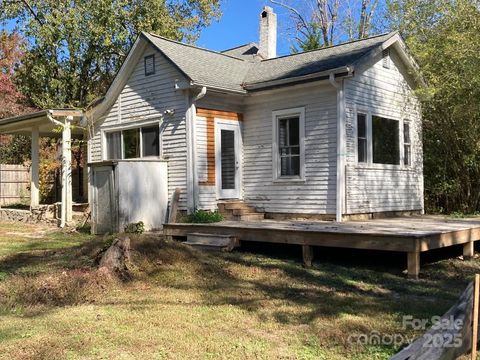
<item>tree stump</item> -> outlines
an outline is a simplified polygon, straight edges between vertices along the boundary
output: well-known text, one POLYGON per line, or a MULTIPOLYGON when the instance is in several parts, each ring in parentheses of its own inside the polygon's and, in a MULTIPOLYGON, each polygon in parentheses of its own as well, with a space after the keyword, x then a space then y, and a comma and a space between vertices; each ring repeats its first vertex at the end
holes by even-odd
POLYGON ((131 278, 131 274, 128 265, 131 261, 130 254, 130 239, 126 237, 122 239, 117 238, 113 241, 112 245, 108 248, 102 256, 99 263, 99 267, 107 269, 111 273, 116 275, 123 280, 127 280, 131 278))

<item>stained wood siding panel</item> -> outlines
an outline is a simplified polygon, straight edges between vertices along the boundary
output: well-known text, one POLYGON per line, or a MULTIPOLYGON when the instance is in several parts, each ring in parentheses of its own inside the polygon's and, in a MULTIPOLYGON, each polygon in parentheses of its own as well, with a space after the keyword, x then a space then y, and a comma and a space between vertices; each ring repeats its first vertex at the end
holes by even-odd
POLYGON ((175 110, 174 116, 166 116, 161 124, 161 147, 163 157, 168 160, 168 173, 169 199, 173 194, 174 188, 182 188, 179 204, 179 210, 186 210, 186 159, 187 155, 185 117, 187 104, 185 94, 181 91, 175 91, 175 79, 182 80, 183 78, 179 71, 158 52, 151 47, 147 47, 136 66, 117 100, 95 129, 94 136, 90 142, 90 162, 102 161, 102 149, 101 128, 117 125, 132 125, 139 121, 156 120, 161 121, 163 113, 168 109, 175 110), (155 54, 155 74, 145 77, 144 66, 144 56, 155 54))
POLYGON ((245 104, 243 137, 244 145, 244 170, 243 175, 244 193, 245 201, 268 212, 280 213, 335 214, 336 158, 336 119, 337 115, 336 92, 332 86, 317 84, 302 87, 293 87, 285 90, 272 92, 268 94, 258 94, 247 99, 245 104), (305 182, 293 182, 287 183, 273 182, 272 156, 272 111, 297 107, 305 107, 305 182))
POLYGON ((383 68, 381 54, 374 61, 374 65, 366 69, 356 69, 355 77, 345 81, 347 159, 346 164, 346 214, 373 212, 419 210, 423 208, 423 162, 420 106, 417 98, 413 95, 411 79, 407 71, 403 66, 395 51, 390 50, 390 68, 383 68), (408 119, 411 125, 412 151, 412 165, 410 169, 383 169, 359 166, 356 162, 356 126, 355 108, 371 110, 378 115, 395 119, 408 119))

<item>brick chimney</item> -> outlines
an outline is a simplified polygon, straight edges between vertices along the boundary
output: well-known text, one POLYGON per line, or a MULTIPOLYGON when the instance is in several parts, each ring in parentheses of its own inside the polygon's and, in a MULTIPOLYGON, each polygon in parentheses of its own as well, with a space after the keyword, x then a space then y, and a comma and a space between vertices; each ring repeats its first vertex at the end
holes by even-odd
POLYGON ((260 37, 259 52, 264 58, 268 59, 276 57, 277 30, 277 15, 273 11, 272 7, 265 6, 262 11, 260 15, 260 37))

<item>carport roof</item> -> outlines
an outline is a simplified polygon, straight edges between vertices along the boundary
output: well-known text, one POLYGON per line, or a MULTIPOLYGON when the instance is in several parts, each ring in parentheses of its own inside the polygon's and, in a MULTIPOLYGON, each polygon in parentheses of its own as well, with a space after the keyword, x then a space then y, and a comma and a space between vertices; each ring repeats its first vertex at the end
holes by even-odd
MULTIPOLYGON (((29 133, 33 127, 38 127, 41 135, 52 135, 56 134, 53 130, 58 126, 49 120, 49 115, 54 118, 61 121, 61 118, 72 116, 74 122, 78 122, 82 117, 84 113, 80 110, 74 109, 47 109, 22 115, 1 119, 0 120, 0 133, 29 133)), ((72 129, 74 133, 82 133, 78 130, 72 129)))

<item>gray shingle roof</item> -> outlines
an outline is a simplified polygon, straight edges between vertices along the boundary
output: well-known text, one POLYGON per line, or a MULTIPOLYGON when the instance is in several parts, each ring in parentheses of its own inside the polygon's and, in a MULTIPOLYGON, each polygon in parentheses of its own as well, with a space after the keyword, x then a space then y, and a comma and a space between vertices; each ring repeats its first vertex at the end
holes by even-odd
POLYGON ((253 60, 255 56, 258 52, 259 50, 258 46, 254 43, 250 43, 223 51, 221 53, 244 59, 247 60, 253 60))
POLYGON ((395 33, 390 33, 361 40, 312 51, 270 59, 264 60, 260 62, 251 68, 244 80, 244 84, 256 84, 268 81, 287 79, 316 73, 330 70, 354 64, 355 62, 390 38, 395 33))
POLYGON ((152 34, 144 33, 142 34, 181 70, 185 75, 199 85, 235 91, 245 91, 244 85, 259 84, 270 81, 288 79, 313 74, 351 65, 392 37, 396 33, 390 33, 317 50, 260 61, 251 61, 253 56, 251 52, 257 47, 254 43, 227 50, 221 53, 188 45, 163 38, 152 34))
POLYGON ((152 34, 144 33, 142 34, 153 44, 183 72, 188 77, 196 83, 206 86, 237 91, 244 91, 242 85, 245 76, 250 66, 250 63, 241 59, 228 55, 188 45, 167 39, 152 34))

